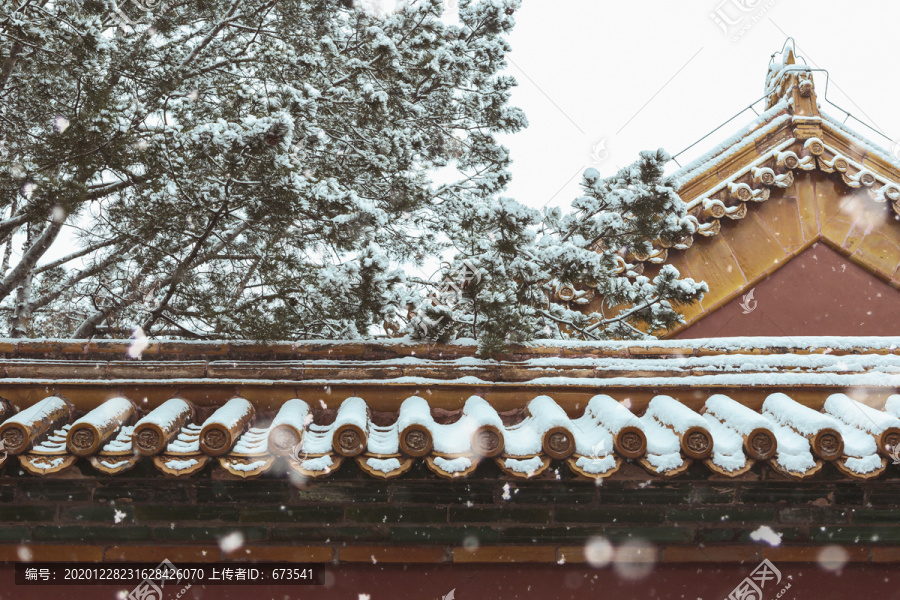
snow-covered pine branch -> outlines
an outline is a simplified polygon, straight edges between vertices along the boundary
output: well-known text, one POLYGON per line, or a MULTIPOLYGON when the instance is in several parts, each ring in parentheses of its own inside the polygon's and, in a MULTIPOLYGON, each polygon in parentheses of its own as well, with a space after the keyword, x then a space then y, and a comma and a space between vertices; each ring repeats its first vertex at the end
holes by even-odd
POLYGON ((662 174, 669 155, 662 151, 642 152, 637 162, 604 180, 594 168, 585 171, 582 186, 585 194, 573 202, 573 211, 564 215, 560 209, 546 210, 543 215, 512 200, 501 198, 490 206, 464 201, 453 205, 453 211, 440 212, 448 224, 446 230, 458 252, 453 269, 466 260, 478 266, 483 276, 463 290, 464 302, 456 302, 450 311, 426 304, 421 312, 433 321, 440 317, 449 325, 441 330, 442 340, 456 336, 478 337, 482 352, 494 353, 509 343, 544 337, 570 337, 582 339, 643 339, 666 331, 682 320, 675 307, 698 300, 708 289, 705 283, 682 277, 673 265, 663 265, 651 276, 642 275, 633 255, 648 254, 660 238, 677 239, 693 233, 693 226, 672 182, 662 174))
POLYGON ((176 2, 150 16, 126 1, 116 4, 136 23, 119 26, 107 3, 26 2, 0 5, 0 115, 4 123, 0 137, 0 210, 11 216, 0 224, 0 237, 14 232, 3 250, 13 263, 0 274, 0 308, 10 309, 20 295, 20 330, 30 335, 84 335, 127 331, 137 323, 153 325, 147 333, 181 331, 187 336, 248 337, 366 336, 412 298, 399 266, 439 255, 448 244, 440 229, 443 216, 461 202, 486 205, 507 185, 509 154, 494 138, 495 132, 513 132, 526 125, 523 114, 508 104, 513 79, 501 75, 518 0, 476 0, 462 5, 455 25, 439 20, 445 5, 439 0, 408 3, 392 14, 376 15, 355 9, 352 2, 305 0, 213 0, 202 3, 176 2), (433 183, 432 172, 449 166, 457 169, 457 178, 433 183), (33 224, 44 230, 28 248, 22 248, 23 232, 33 224), (230 210, 215 220, 215 209, 228 201, 230 210), (65 227, 50 220, 61 209, 66 218, 65 227))

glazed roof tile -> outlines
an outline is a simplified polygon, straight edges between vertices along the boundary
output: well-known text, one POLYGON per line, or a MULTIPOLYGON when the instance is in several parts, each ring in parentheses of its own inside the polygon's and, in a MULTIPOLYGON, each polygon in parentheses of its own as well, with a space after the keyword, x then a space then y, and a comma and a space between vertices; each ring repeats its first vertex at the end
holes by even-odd
POLYGON ((154 360, 122 360, 129 344, 74 342, 42 345, 17 342, 0 362, 0 396, 7 398, 0 425, 6 463, 19 462, 24 470, 37 475, 59 474, 80 461, 112 476, 147 460, 168 476, 184 477, 214 466, 244 479, 267 473, 324 478, 350 460, 374 478, 398 478, 420 460, 439 476, 451 479, 470 475, 482 461, 493 461, 511 478, 540 478, 561 467, 587 479, 613 476, 627 460, 641 465, 651 477, 676 477, 696 461, 723 477, 739 477, 760 463, 795 479, 813 476, 829 461, 848 478, 874 478, 890 467, 900 441, 900 339, 872 338, 778 338, 590 344, 546 341, 515 347, 498 360, 480 359, 470 343, 436 346, 408 340, 359 343, 190 344, 167 342, 156 345, 154 360))

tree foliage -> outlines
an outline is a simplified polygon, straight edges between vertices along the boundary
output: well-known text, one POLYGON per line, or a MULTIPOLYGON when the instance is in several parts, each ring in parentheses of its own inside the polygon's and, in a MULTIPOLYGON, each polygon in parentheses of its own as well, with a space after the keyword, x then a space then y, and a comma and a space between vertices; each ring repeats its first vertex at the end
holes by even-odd
POLYGON ((663 171, 665 153, 644 153, 636 164, 605 180, 589 169, 571 212, 537 211, 500 196, 509 179, 510 156, 494 135, 526 127, 524 114, 508 104, 514 79, 502 73, 518 0, 460 0, 457 20, 444 18, 443 0, 411 0, 378 15, 341 0, 160 0, 146 14, 139 0, 18 0, 0 5, 0 231, 0 316, 11 336, 127 336, 139 325, 147 335, 213 338, 353 338, 381 332, 437 338, 476 337, 488 354, 511 342, 541 337, 619 338, 651 335, 678 323, 677 306, 701 297, 706 285, 683 278, 670 266, 647 278, 632 257, 649 252, 657 239, 682 239, 696 227, 663 171), (451 290, 457 301, 433 293, 444 283, 408 275, 410 267, 447 257, 451 271, 474 263, 480 275, 451 290))
POLYGON ((138 324, 149 334, 250 338, 363 336, 405 303, 402 264, 418 264, 441 251, 440 226, 460 202, 485 203, 507 183, 509 156, 494 134, 515 131, 526 125, 522 112, 507 105, 514 79, 500 74, 518 0, 461 1, 456 25, 442 21, 442 0, 416 0, 389 14, 374 16, 338 0, 206 0, 157 3, 156 14, 144 15, 126 0, 17 0, 0 6, 0 118, 3 146, 0 156, 0 207, 8 215, 0 224, 0 237, 10 255, 0 281, 0 296, 11 333, 39 335, 127 335, 138 324), (119 10, 136 23, 129 25, 116 15, 119 10))
MULTIPOLYGON (((456 261, 467 260, 479 265, 482 277, 461 291, 465 301, 443 308, 446 322, 440 334, 446 339, 455 335, 478 338, 483 352, 495 353, 511 342, 521 342, 538 337, 595 340, 648 338, 671 329, 682 320, 677 307, 699 300, 708 289, 705 283, 682 278, 673 265, 663 265, 652 277, 643 274, 643 264, 635 258, 649 255, 660 240, 680 241, 696 232, 697 220, 689 215, 670 178, 663 175, 664 165, 671 159, 664 151, 642 152, 638 161, 609 178, 602 178, 594 168, 585 171, 582 182, 584 194, 575 200, 569 213, 556 208, 540 213, 506 198, 489 205, 467 204, 448 227, 458 251, 456 261)), ((440 311, 431 302, 423 310, 434 319, 440 311)))

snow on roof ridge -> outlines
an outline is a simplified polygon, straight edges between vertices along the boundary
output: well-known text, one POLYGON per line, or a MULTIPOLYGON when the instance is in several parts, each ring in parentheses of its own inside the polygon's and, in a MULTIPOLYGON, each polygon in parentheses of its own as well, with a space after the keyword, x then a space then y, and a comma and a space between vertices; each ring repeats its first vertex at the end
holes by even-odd
POLYGON ((897 349, 900 345, 900 336, 745 336, 706 339, 634 340, 585 341, 573 340, 534 340, 522 346, 564 346, 573 348, 584 347, 605 347, 626 349, 630 347, 642 348, 687 349, 758 349, 771 348, 808 349, 829 348, 834 350, 867 348, 878 349, 897 349))
POLYGON ((776 128, 789 118, 790 114, 779 115, 788 108, 788 100, 782 99, 768 110, 762 113, 758 117, 742 127, 739 131, 722 141, 707 152, 669 175, 672 179, 675 186, 678 189, 699 173, 705 171, 713 160, 720 160, 728 155, 726 151, 742 140, 750 140, 755 139, 776 128))
MULTIPOLYGON (((631 349, 740 352, 744 351, 773 350, 770 354, 795 350, 814 350, 823 349, 827 351, 896 350, 900 347, 900 336, 758 336, 754 337, 725 337, 709 339, 671 339, 587 341, 568 339, 537 339, 512 346, 509 352, 516 353, 526 352, 530 349, 558 349, 576 352, 592 350, 627 351, 631 349)), ((292 346, 298 356, 285 358, 278 362, 294 362, 304 359, 304 346, 322 346, 365 345, 371 347, 388 347, 406 344, 419 347, 426 346, 438 352, 445 346, 475 350, 476 342, 468 340, 456 340, 442 345, 426 340, 411 340, 407 338, 379 338, 360 340, 317 340, 252 342, 254 346, 267 346, 272 348, 292 346)), ((447 359, 421 358, 403 356, 381 359, 397 365, 408 364, 431 364, 453 359, 469 365, 494 364, 497 360, 464 355, 450 355, 447 359)), ((232 340, 210 340, 201 342, 194 340, 174 340, 167 342, 173 345, 233 346, 250 345, 251 342, 237 342, 232 340)), ((78 340, 28 339, 19 338, 6 341, 49 343, 56 341, 72 344, 78 340)), ((340 357, 333 359, 316 355, 309 360, 347 362, 352 359, 340 357)), ((208 360, 217 363, 230 363, 241 359, 221 357, 208 360)), ((126 349, 130 340, 102 340, 108 344, 118 344, 126 349)), ((35 360, 26 354, 15 358, 4 358, 6 362, 35 360)), ((64 361, 76 358, 76 354, 66 354, 64 356, 46 360, 64 361)), ((154 355, 145 354, 151 363, 154 355)), ((138 365, 142 361, 126 361, 138 365)))
POLYGON ((851 129, 825 112, 820 110, 820 116, 827 124, 853 140, 864 145, 868 151, 900 170, 900 160, 890 152, 855 130, 851 129))

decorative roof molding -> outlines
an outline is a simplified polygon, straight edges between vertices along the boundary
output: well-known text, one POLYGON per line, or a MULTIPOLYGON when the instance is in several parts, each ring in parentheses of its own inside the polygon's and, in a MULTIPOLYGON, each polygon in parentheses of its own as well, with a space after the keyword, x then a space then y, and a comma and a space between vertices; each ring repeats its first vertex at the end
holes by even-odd
MULTIPOLYGON (((797 64, 791 49, 784 64, 771 65, 766 87, 767 93, 767 111, 741 132, 696 161, 673 174, 699 235, 708 237, 720 234, 722 218, 737 220, 745 218, 753 203, 767 201, 774 189, 791 187, 797 174, 814 170, 837 175, 849 190, 864 189, 873 201, 890 203, 895 213, 900 214, 900 168, 883 149, 819 111, 811 67, 797 64)), ((690 240, 682 240, 675 248, 682 249, 690 246, 690 240)), ((663 249, 673 245, 660 239, 658 246, 663 249)), ((646 257, 634 257, 640 262, 646 257)))
POLYGON ((712 223, 722 218, 743 219, 747 213, 747 204, 751 202, 763 202, 769 199, 772 188, 788 188, 793 184, 795 172, 809 171, 817 168, 826 173, 838 173, 846 187, 854 189, 863 188, 872 200, 883 203, 890 202, 895 212, 900 213, 900 173, 895 177, 887 177, 864 166, 865 154, 852 151, 845 153, 838 149, 838 144, 829 144, 816 136, 803 141, 793 138, 777 144, 759 157, 734 172, 692 200, 687 201, 689 212, 698 221, 698 234, 706 236, 717 235, 720 229, 720 225, 712 223))
MULTIPOLYGON (((677 240, 657 239, 649 255, 628 254, 628 271, 653 277, 660 263, 674 264, 684 275, 710 283, 711 288, 702 301, 683 307, 684 324, 660 335, 673 336, 747 292, 796 257, 821 242, 895 288, 900 286, 900 163, 885 150, 820 110, 810 67, 796 63, 793 51, 788 49, 784 63, 772 62, 766 82, 766 111, 734 135, 718 144, 704 155, 669 176, 687 207, 687 218, 693 222, 695 233, 677 240)), ((603 299, 594 298, 587 311, 603 299)))

